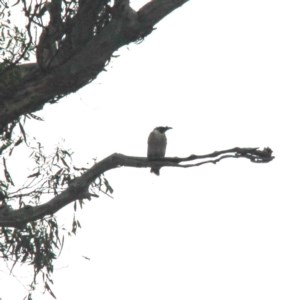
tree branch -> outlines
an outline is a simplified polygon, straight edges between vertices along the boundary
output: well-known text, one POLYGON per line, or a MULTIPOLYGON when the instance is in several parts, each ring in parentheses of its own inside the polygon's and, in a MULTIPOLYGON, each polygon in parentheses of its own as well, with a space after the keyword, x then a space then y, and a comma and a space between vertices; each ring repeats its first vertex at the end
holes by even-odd
MULTIPOLYGON (((45 40, 56 45, 55 54, 55 62, 50 59, 49 68, 44 69, 35 65, 31 74, 26 73, 26 78, 20 76, 20 82, 14 82, 14 88, 8 91, 0 89, 0 134, 7 125, 21 116, 42 109, 45 104, 55 102, 62 97, 79 89, 96 78, 98 74, 104 70, 106 65, 114 54, 119 48, 132 42, 137 41, 151 33, 154 27, 159 21, 189 0, 152 0, 137 12, 129 6, 129 1, 116 1, 111 10, 106 12, 110 17, 95 32, 94 26, 86 20, 95 20, 97 14, 91 15, 91 10, 82 5, 72 21, 61 25, 62 28, 68 28, 66 32, 60 32, 56 36, 50 29, 52 22, 43 32, 49 35, 45 40), (56 39, 61 38, 63 33, 67 36, 57 46, 56 39), (74 29, 83 27, 89 30, 85 31, 79 31, 74 29)), ((38 45, 41 60, 51 50, 46 46, 38 45)), ((94 1, 95 12, 103 6, 99 1, 94 1)))
POLYGON ((193 155, 184 158, 174 157, 167 157, 163 159, 150 161, 145 157, 136 157, 115 153, 97 163, 83 174, 72 181, 67 189, 44 204, 33 207, 29 206, 15 210, 9 209, 5 207, 0 210, 0 226, 13 227, 19 227, 25 224, 42 218, 48 215, 52 215, 65 206, 79 199, 90 199, 92 195, 89 192, 89 186, 103 173, 116 168, 123 167, 148 168, 155 166, 164 167, 177 167, 186 168, 198 166, 209 163, 215 163, 228 158, 245 158, 255 163, 267 163, 273 160, 272 151, 270 148, 264 148, 262 151, 257 148, 242 148, 236 147, 231 149, 219 151, 204 155, 193 155), (194 163, 186 164, 184 163, 192 161, 198 161, 194 163))

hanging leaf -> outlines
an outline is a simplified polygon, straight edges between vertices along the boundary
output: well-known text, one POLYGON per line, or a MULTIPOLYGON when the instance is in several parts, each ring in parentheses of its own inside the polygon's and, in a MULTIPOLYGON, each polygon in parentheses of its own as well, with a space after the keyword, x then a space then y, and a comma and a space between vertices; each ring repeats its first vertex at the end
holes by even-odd
POLYGON ((15 147, 19 145, 23 142, 23 139, 21 137, 15 142, 14 147, 15 147))
POLYGON ((38 177, 40 175, 40 171, 37 172, 32 174, 27 177, 27 178, 38 177))
POLYGON ((113 189, 106 178, 104 178, 104 183, 106 187, 106 192, 110 192, 112 194, 113 193, 113 189))
POLYGON ((56 299, 56 297, 50 287, 46 281, 45 284, 45 288, 54 299, 56 299))
POLYGON ((39 121, 44 121, 44 119, 32 113, 29 113, 28 116, 29 117, 39 121))
POLYGON ((27 145, 28 145, 27 142, 26 134, 24 129, 21 123, 19 121, 19 124, 20 130, 23 136, 24 140, 26 144, 27 145))
POLYGON ((60 157, 60 158, 62 162, 67 168, 69 171, 70 167, 69 166, 63 157, 60 157))
POLYGON ((3 158, 4 174, 7 181, 9 183, 14 186, 14 184, 11 177, 9 172, 8 171, 6 164, 6 162, 5 158, 3 158))

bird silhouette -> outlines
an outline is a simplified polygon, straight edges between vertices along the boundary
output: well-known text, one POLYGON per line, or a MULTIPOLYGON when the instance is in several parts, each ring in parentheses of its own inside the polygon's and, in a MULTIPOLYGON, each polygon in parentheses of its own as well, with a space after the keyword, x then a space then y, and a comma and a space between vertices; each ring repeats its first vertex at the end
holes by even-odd
MULTIPOLYGON (((172 129, 173 128, 167 126, 163 127, 164 126, 160 126, 155 128, 154 129, 150 134, 148 138, 148 147, 147 156, 149 160, 154 160, 159 159, 165 157, 167 142, 167 140, 165 132, 170 129, 172 129)), ((160 172, 160 167, 152 167, 150 171, 151 172, 159 176, 160 172)))

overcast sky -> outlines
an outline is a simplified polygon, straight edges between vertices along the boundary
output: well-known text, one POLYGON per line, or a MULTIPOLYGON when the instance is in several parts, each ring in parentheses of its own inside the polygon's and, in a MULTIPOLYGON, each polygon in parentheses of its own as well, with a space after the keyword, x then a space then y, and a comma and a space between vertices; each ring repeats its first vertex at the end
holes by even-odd
MULTIPOLYGON (((276 159, 268 164, 254 164, 244 160, 228 160, 215 165, 206 165, 192 169, 162 168, 160 177, 150 174, 149 169, 121 168, 105 174, 114 189, 113 200, 104 195, 86 204, 79 218, 83 227, 75 238, 69 239, 57 264, 54 278, 56 299, 147 300, 184 300, 254 299, 259 300, 300 299, 300 229, 299 152, 300 40, 299 1, 237 1, 206 1, 192 0, 157 24, 157 29, 139 45, 133 44, 118 51, 119 57, 111 62, 106 73, 100 74, 96 80, 76 93, 62 99, 59 104, 48 106, 41 114, 46 122, 28 124, 33 135, 42 140, 49 149, 64 138, 66 147, 73 148, 75 160, 83 164, 96 157, 100 160, 115 152, 138 156, 146 155, 147 137, 153 128, 161 125, 174 127, 168 134, 167 156, 184 156, 192 154, 204 154, 233 147, 272 147, 276 159)), ((0 271, 0 279, 7 280, 6 288, 1 284, 1 297, 5 300, 23 299, 24 289, 21 284, 0 271)), ((67 222, 72 219, 71 210, 67 207, 59 213, 67 222)), ((138 7, 143 1, 131 1, 138 7)), ((36 299, 51 299, 47 295, 36 299)))

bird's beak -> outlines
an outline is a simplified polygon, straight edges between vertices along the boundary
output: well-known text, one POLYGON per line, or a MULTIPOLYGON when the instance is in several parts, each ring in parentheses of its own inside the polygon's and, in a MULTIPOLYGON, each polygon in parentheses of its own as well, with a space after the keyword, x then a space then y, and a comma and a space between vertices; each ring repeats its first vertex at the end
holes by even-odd
POLYGON ((167 125, 166 130, 174 129, 172 127, 168 127, 167 125))

